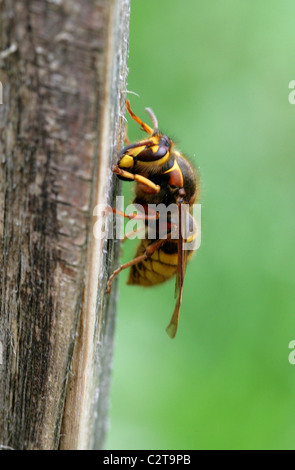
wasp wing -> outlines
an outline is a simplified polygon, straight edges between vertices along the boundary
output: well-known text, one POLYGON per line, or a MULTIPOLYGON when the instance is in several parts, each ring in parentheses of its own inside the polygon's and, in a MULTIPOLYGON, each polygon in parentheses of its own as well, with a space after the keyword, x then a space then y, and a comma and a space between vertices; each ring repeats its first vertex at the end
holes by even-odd
POLYGON ((176 334, 179 320, 179 315, 182 298, 184 278, 187 258, 187 252, 183 248, 183 234, 182 226, 183 228, 182 217, 182 208, 180 203, 178 209, 178 267, 176 276, 175 293, 176 295, 178 291, 178 294, 176 304, 169 324, 166 330, 167 334, 172 338, 174 338, 176 334))

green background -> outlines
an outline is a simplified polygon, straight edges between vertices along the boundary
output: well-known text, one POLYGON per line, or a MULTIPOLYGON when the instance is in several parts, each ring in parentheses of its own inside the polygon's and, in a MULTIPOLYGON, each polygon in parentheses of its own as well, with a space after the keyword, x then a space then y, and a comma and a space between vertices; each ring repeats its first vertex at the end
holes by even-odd
MULTIPOLYGON (((289 103, 289 82, 295 79, 295 1, 252 0, 248 1, 226 0, 203 1, 197 0, 132 0, 128 88, 141 96, 128 95, 135 113, 150 122, 143 108, 151 106, 158 117, 160 129, 174 139, 199 170, 202 183, 202 246, 187 267, 179 328, 176 339, 172 340, 164 333, 174 307, 174 280, 165 285, 153 288, 126 287, 127 272, 121 273, 111 395, 110 427, 106 443, 106 449, 295 449, 295 367, 288 362, 290 340, 295 339, 294 236, 295 171, 294 152, 295 106, 289 103)), ((123 261, 127 261, 134 255, 138 240, 124 245, 123 261)), ((143 135, 137 124, 129 121, 129 136, 135 141, 143 135)), ((132 199, 131 184, 124 183, 125 193, 132 199)))

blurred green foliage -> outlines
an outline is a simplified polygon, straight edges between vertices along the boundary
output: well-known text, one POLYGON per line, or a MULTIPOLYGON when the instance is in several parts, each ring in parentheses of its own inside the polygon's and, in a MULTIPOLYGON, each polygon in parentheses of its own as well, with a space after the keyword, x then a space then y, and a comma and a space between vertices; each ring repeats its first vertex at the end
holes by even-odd
MULTIPOLYGON (((289 342, 295 338, 295 260, 294 247, 295 223, 294 144, 295 106, 288 103, 289 82, 295 79, 295 3, 291 0, 278 1, 188 0, 131 0, 131 21, 128 90, 138 93, 140 97, 128 95, 135 112, 149 123, 144 107, 152 106, 158 118, 160 128, 173 138, 199 170, 202 182, 202 246, 187 267, 179 329, 174 341, 164 333, 174 307, 174 282, 150 289, 126 286, 127 271, 121 274, 112 383, 110 429, 105 448, 113 449, 295 449, 295 367, 288 363, 289 342)), ((137 240, 124 245, 123 261, 127 261, 135 254, 137 240)), ((129 120, 129 135, 133 141, 143 135, 138 126, 129 120)), ((124 191, 132 199, 131 184, 124 183, 124 191)))

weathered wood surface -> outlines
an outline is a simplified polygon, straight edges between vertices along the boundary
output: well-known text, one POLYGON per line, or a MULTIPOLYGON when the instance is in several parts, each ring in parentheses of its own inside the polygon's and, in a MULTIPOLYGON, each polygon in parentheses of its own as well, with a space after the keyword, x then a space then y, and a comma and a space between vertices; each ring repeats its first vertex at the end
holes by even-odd
POLYGON ((3 102, 0 106, 0 397, 0 448, 29 449, 81 449, 101 447, 105 430, 114 323, 115 288, 111 298, 104 297, 105 283, 118 249, 117 243, 93 238, 93 209, 97 203, 112 203, 117 183, 111 176, 110 165, 122 143, 129 19, 129 0, 0 0, 0 80, 3 86, 3 102))

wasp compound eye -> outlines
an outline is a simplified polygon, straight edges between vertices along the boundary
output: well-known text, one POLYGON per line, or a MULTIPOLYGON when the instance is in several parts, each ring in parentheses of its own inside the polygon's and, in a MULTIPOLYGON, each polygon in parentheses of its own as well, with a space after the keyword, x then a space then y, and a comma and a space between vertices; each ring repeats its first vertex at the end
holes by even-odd
POLYGON ((158 145, 163 146, 170 148, 171 144, 170 138, 165 135, 164 135, 160 138, 159 143, 160 144, 158 145))

